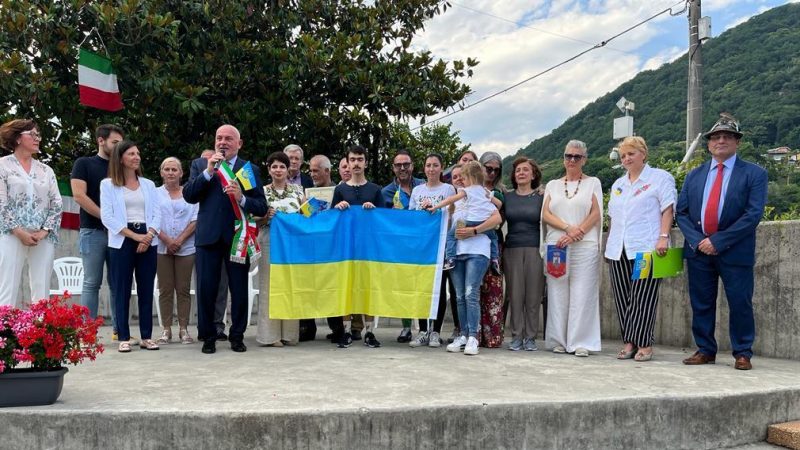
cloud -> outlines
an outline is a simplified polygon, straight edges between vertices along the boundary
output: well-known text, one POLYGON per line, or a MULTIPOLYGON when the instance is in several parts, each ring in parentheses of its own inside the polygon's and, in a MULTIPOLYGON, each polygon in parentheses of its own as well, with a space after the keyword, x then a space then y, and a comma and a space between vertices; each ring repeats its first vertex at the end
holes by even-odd
POLYGON ((725 26, 723 31, 726 31, 748 21, 749 19, 770 9, 768 6, 760 6, 758 10, 752 13, 744 15, 735 19, 729 23, 725 26))
POLYGON ((653 70, 657 69, 662 65, 674 61, 685 53, 687 49, 674 46, 663 50, 646 60, 641 69, 642 71, 647 70, 653 70))
MULTIPOLYGON (((428 22, 413 44, 416 49, 430 50, 434 56, 445 60, 477 58, 480 62, 468 83, 474 91, 466 101, 468 105, 536 74, 622 31, 662 10, 675 4, 678 0, 524 0, 506 1, 484 0, 451 0, 452 9, 428 22)), ((589 52, 578 59, 481 104, 448 118, 465 142, 470 142, 477 154, 491 149, 507 156, 549 132, 593 100, 611 91, 643 70, 653 70, 685 53, 686 14, 675 17, 665 14, 612 41, 606 47, 589 52)), ((704 0, 704 13, 716 10, 732 11, 741 0, 704 0)), ((748 8, 739 9, 738 13, 764 3, 759 0, 748 8)))

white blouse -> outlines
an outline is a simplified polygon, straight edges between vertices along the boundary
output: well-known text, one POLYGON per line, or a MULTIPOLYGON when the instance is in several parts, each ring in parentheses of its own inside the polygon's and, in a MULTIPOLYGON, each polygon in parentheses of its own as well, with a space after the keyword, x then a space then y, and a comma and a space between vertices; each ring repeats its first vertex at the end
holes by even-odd
POLYGON ((675 180, 669 172, 646 165, 639 177, 634 183, 630 182, 627 173, 615 181, 611 189, 608 211, 611 222, 605 250, 605 257, 614 260, 619 260, 624 248, 627 259, 635 259, 636 253, 653 251, 661 233, 661 216, 664 211, 676 202, 676 193, 675 180))
MULTIPOLYGON (((182 196, 176 199, 172 199, 164 186, 160 186, 157 191, 161 209, 161 231, 173 239, 177 238, 192 222, 196 222, 199 209, 199 204, 190 204, 186 202, 182 196)), ((195 242, 195 237, 194 233, 188 237, 175 255, 178 256, 187 256, 196 253, 195 242)), ((167 247, 163 242, 159 241, 158 254, 167 254, 167 247)))
MULTIPOLYGON (((568 182, 566 187, 569 197, 565 193, 564 180, 560 178, 549 182, 545 189, 545 202, 549 196, 549 211, 567 223, 573 225, 579 225, 591 211, 592 199, 596 199, 602 218, 602 211, 603 199, 601 183, 597 177, 586 177, 579 181, 568 182)), ((599 246, 600 240, 601 220, 589 230, 585 230, 585 236, 581 241, 570 244, 575 247, 592 246, 599 246)), ((545 244, 555 244, 566 232, 546 224, 545 244)))
POLYGON ((52 243, 57 243, 62 211, 62 200, 55 175, 51 168, 36 159, 32 159, 30 172, 25 172, 15 155, 11 154, 0 158, 0 234, 11 234, 12 230, 19 227, 34 231, 44 228, 50 230, 48 238, 52 243))

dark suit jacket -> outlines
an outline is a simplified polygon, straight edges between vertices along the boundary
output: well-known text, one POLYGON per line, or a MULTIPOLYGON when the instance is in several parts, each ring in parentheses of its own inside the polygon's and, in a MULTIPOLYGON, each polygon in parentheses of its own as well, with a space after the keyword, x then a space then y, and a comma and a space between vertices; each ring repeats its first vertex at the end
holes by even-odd
MULTIPOLYGON (((755 242, 756 228, 762 217, 767 198, 768 180, 767 172, 759 166, 745 161, 737 157, 726 193, 719 222, 718 232, 712 235, 710 239, 723 263, 733 265, 755 265, 755 242)), ((701 215, 704 189, 707 177, 711 166, 709 161, 688 173, 679 196, 676 209, 677 223, 685 237, 684 257, 689 258, 697 257, 696 246, 706 237, 703 232, 701 215)))
MULTIPOLYGON (((199 246, 213 244, 221 240, 226 243, 230 243, 233 239, 235 215, 229 197, 223 193, 219 175, 215 174, 208 182, 202 173, 207 167, 207 160, 203 158, 197 158, 192 162, 189 181, 183 186, 183 197, 187 202, 192 204, 199 203, 199 207, 195 237, 195 244, 199 246)), ((268 206, 261 183, 260 172, 256 165, 252 165, 258 184, 251 189, 243 192, 246 198, 243 210, 256 216, 263 216, 267 214, 268 206)), ((238 156, 233 168, 234 174, 247 162, 238 156)))
POLYGON ((301 180, 301 184, 304 189, 306 188, 310 188, 314 187, 313 179, 308 175, 302 172, 300 174, 301 180))

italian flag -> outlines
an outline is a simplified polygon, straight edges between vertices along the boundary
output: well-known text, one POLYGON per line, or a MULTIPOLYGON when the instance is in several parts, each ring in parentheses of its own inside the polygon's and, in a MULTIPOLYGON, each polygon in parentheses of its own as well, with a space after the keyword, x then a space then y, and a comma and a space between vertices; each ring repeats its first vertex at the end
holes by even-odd
POLYGON ((118 87, 117 78, 109 59, 86 50, 80 48, 79 53, 78 75, 80 104, 108 111, 118 111, 124 108, 118 87))
POLYGON ((69 180, 59 180, 58 183, 60 193, 62 197, 63 208, 61 224, 62 229, 78 230, 80 226, 79 213, 80 208, 73 198, 69 180))

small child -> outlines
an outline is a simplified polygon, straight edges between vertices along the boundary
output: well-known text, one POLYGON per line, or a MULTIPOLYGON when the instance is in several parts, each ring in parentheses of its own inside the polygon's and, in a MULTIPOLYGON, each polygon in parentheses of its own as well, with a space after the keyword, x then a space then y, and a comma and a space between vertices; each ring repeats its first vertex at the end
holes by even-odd
MULTIPOLYGON (((462 169, 462 176, 464 188, 457 188, 457 193, 440 202, 438 205, 425 207, 432 212, 443 207, 449 206, 462 199, 464 203, 458 207, 466 211, 466 220, 453 225, 448 231, 445 252, 445 261, 442 270, 451 270, 455 264, 457 241, 455 234, 456 228, 469 227, 476 227, 491 217, 497 210, 494 197, 483 185, 483 170, 478 162, 472 161, 464 165, 462 169)), ((501 272, 499 262, 498 238, 494 228, 483 232, 491 241, 490 254, 492 270, 499 275, 501 272)))

